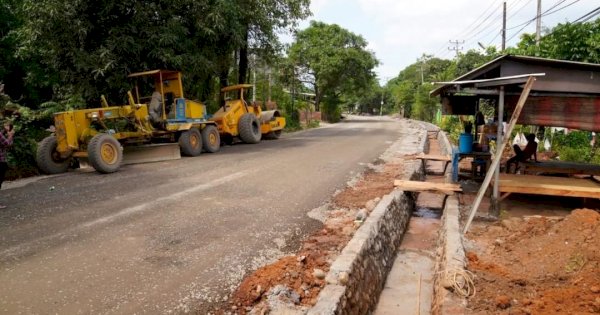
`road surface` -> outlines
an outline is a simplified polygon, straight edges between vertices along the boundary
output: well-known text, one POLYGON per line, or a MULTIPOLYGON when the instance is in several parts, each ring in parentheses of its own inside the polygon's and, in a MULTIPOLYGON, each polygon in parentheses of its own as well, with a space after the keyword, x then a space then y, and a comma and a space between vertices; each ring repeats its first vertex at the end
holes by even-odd
POLYGON ((337 189, 343 188, 348 180, 364 169, 365 164, 374 160, 400 136, 402 121, 376 117, 351 117, 347 122, 285 135, 281 139, 252 145, 239 144, 222 148, 219 153, 173 161, 125 166, 119 172, 107 175, 81 171, 40 179, 22 187, 0 191, 1 203, 9 206, 0 213, 0 314, 175 314, 191 312, 205 313, 227 298, 228 293, 238 285, 244 274, 297 249, 302 238, 319 228, 322 223, 306 215, 312 210, 323 205, 337 189))

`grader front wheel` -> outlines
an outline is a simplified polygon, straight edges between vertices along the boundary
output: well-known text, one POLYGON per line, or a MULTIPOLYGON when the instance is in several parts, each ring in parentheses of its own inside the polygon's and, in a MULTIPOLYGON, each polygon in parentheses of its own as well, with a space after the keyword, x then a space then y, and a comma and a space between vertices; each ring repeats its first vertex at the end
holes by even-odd
POLYGON ((49 174, 56 174, 66 172, 70 164, 70 158, 62 158, 57 150, 56 152, 57 145, 57 141, 56 137, 52 135, 45 138, 38 144, 36 155, 36 161, 39 167, 44 173, 49 174))
POLYGON ((88 158, 91 165, 100 173, 111 173, 115 172, 120 168, 123 158, 123 151, 120 143, 113 137, 107 134, 98 134, 92 138, 88 144, 88 158))

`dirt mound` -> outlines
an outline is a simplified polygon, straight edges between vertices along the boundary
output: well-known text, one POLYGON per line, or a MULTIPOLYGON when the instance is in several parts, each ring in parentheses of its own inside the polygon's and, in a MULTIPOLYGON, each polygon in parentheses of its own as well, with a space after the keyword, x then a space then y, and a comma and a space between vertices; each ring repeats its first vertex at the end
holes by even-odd
POLYGON ((253 306, 265 300, 270 289, 278 285, 284 285, 299 295, 299 305, 313 305, 320 291, 325 284, 324 277, 329 269, 330 263, 339 253, 351 238, 354 231, 354 212, 338 210, 332 212, 330 219, 326 222, 326 227, 310 236, 304 243, 301 249, 296 255, 284 257, 272 264, 262 267, 244 279, 234 294, 231 304, 232 308, 236 308, 240 314, 245 314, 253 306))
POLYGON ((524 219, 516 218, 504 220, 499 224, 474 230, 466 236, 474 241, 477 252, 467 252, 468 268, 477 275, 475 280, 477 293, 469 302, 469 308, 472 313, 519 314, 600 314, 600 213, 587 209, 579 209, 574 211, 563 219, 557 218, 532 217, 524 219), (509 296, 509 303, 504 303, 509 296))
POLYGON ((403 168, 401 164, 386 164, 381 172, 369 171, 365 173, 362 179, 353 187, 349 187, 334 197, 333 202, 336 205, 343 208, 361 208, 365 207, 366 202, 375 198, 383 196, 390 193, 394 188, 394 180, 401 178, 403 172, 403 168))

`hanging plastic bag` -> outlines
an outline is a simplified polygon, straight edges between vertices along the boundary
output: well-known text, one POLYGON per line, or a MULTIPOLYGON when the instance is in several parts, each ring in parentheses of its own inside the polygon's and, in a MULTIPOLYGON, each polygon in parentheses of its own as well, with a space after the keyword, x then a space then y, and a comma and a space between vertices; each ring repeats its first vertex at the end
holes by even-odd
POLYGON ((544 146, 543 144, 545 151, 550 151, 551 147, 551 144, 549 140, 548 139, 547 137, 544 141, 544 146))

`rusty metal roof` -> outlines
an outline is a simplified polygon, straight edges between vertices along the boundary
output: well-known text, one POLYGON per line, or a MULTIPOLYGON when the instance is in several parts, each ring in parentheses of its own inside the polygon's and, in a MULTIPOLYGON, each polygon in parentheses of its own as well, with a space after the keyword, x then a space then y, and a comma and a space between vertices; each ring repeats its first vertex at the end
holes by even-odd
MULTIPOLYGON (((515 61, 523 64, 541 66, 564 69, 600 71, 600 64, 562 60, 535 57, 506 54, 498 57, 495 59, 457 78, 453 81, 462 81, 479 79, 483 78, 488 79, 491 77, 485 75, 499 68, 504 61, 515 61)), ((441 94, 444 89, 445 89, 456 84, 448 81, 447 84, 443 85, 431 91, 429 95, 434 96, 441 94)))

